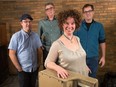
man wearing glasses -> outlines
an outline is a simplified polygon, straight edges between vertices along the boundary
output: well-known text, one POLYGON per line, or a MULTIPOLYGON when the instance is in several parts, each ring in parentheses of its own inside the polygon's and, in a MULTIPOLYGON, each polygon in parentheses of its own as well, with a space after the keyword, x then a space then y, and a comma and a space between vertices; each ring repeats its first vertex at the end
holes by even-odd
POLYGON ((43 62, 44 62, 46 58, 52 43, 54 43, 52 42, 56 40, 60 37, 61 33, 61 32, 58 26, 58 22, 55 16, 55 7, 53 3, 46 3, 45 6, 45 10, 46 18, 45 18, 42 20, 40 20, 38 25, 39 27, 38 28, 38 32, 40 36, 43 46, 43 62))
POLYGON ((94 13, 94 9, 93 5, 89 4, 85 4, 82 9, 84 19, 81 24, 80 29, 75 33, 78 37, 79 36, 81 43, 83 47, 86 52, 87 56, 86 54, 86 60, 87 64, 91 71, 90 73, 89 71, 89 76, 95 78, 96 78, 97 71, 98 67, 98 63, 102 65, 101 66, 102 68, 105 64, 105 52, 106 48, 105 41, 105 34, 104 29, 102 24, 98 22, 93 19, 94 13), (99 59, 99 45, 101 49, 101 56, 100 61, 98 61, 99 59))
POLYGON ((33 17, 32 19, 31 15, 27 14, 23 14, 20 18, 20 23, 22 27, 20 31, 19 31, 14 34, 13 35, 11 39, 8 47, 9 51, 9 55, 11 60, 16 68, 18 72, 18 76, 19 82, 20 87, 35 87, 36 83, 37 76, 38 72, 38 67, 39 63, 38 58, 41 56, 39 55, 38 55, 41 50, 42 43, 41 42, 38 34, 32 31, 32 23, 33 17))

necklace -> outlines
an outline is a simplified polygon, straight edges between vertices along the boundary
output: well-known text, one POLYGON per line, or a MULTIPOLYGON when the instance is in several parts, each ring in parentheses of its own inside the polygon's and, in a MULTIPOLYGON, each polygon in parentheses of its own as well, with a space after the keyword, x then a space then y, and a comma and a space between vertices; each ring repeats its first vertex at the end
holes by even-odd
POLYGON ((63 35, 72 43, 73 36, 72 35, 71 39, 64 34, 63 35))

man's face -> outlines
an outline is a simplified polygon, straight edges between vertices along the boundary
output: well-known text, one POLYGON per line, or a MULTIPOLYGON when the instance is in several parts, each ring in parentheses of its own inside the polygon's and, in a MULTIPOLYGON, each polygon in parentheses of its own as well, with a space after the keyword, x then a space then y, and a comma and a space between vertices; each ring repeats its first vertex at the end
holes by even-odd
POLYGON ((54 6, 50 5, 47 5, 45 8, 45 12, 48 17, 50 16, 54 16, 55 12, 55 10, 54 6))
POLYGON ((94 19, 93 18, 94 13, 93 9, 89 6, 85 8, 84 7, 83 13, 84 19, 89 21, 90 20, 94 19))
POLYGON ((24 31, 26 32, 30 32, 30 31, 32 27, 32 21, 31 20, 27 18, 28 19, 23 20, 20 22, 24 31))

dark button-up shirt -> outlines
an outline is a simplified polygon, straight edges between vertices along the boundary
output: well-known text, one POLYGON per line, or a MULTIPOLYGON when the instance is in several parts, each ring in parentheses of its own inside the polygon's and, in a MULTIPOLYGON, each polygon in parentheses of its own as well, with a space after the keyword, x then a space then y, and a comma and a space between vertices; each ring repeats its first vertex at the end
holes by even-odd
POLYGON ((43 46, 45 47, 48 52, 50 48, 52 43, 56 40, 61 36, 61 32, 58 26, 58 20, 55 18, 51 21, 47 18, 44 19, 39 21, 39 25, 38 32, 40 36, 43 46))
POLYGON ((87 54, 87 58, 91 58, 99 55, 99 45, 100 43, 104 43, 105 41, 105 32, 102 24, 93 20, 93 21, 90 26, 89 29, 87 28, 85 20, 83 20, 81 25, 78 31, 74 33, 80 38, 80 39, 82 46, 86 52, 87 54))

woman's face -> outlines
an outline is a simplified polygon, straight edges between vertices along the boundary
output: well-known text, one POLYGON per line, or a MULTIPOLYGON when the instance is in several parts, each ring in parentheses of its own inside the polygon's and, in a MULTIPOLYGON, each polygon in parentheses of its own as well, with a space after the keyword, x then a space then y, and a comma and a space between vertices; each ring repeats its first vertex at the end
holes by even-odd
POLYGON ((70 17, 69 16, 63 25, 63 30, 65 34, 69 35, 73 34, 74 30, 75 32, 76 25, 74 19, 75 18, 70 17))

